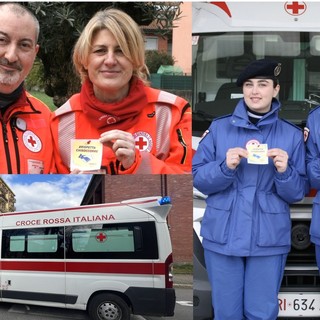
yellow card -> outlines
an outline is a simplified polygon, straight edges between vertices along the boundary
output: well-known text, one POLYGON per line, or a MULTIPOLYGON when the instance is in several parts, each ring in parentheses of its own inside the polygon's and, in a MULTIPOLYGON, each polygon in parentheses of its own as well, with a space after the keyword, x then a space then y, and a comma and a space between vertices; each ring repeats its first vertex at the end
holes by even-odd
POLYGON ((250 144, 252 145, 247 145, 248 156, 247 161, 250 164, 257 164, 261 165, 268 164, 268 158, 267 154, 268 150, 268 145, 266 144, 250 144))
POLYGON ((71 150, 70 169, 72 172, 75 168, 81 171, 87 171, 98 170, 101 168, 102 160, 103 146, 98 139, 89 140, 83 139, 71 139, 71 150))

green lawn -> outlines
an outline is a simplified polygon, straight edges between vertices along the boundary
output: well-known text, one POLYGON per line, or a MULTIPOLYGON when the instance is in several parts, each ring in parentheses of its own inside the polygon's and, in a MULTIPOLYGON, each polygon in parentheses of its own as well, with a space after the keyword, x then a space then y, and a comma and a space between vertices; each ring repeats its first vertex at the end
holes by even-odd
POLYGON ((192 274, 193 272, 193 265, 188 263, 184 264, 174 264, 173 267, 173 274, 192 274))
POLYGON ((56 108, 51 97, 47 96, 45 93, 36 91, 29 91, 31 95, 35 96, 37 98, 45 103, 50 109, 50 110, 54 111, 56 108))

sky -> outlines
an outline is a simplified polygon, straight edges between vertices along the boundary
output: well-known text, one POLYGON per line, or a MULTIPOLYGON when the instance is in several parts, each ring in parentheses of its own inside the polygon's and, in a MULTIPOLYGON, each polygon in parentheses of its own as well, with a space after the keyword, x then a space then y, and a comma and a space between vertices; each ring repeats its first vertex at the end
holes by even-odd
POLYGON ((43 210, 57 208, 63 208, 79 206, 82 200, 92 176, 86 174, 46 175, 1 175, 1 177, 8 185, 15 195, 16 201, 15 206, 17 211, 22 211, 43 210))

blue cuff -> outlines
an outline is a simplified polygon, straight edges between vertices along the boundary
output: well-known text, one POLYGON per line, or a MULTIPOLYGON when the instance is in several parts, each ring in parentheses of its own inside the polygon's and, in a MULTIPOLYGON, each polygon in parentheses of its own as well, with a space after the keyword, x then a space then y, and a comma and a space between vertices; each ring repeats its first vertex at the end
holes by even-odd
POLYGON ((285 172, 281 173, 279 173, 276 169, 275 167, 276 174, 276 178, 279 180, 285 180, 289 179, 290 175, 291 177, 292 172, 292 168, 289 166, 288 166, 285 172))
POLYGON ((221 171, 225 176, 232 177, 234 176, 237 170, 238 169, 231 169, 226 165, 226 161, 223 161, 220 165, 221 171))

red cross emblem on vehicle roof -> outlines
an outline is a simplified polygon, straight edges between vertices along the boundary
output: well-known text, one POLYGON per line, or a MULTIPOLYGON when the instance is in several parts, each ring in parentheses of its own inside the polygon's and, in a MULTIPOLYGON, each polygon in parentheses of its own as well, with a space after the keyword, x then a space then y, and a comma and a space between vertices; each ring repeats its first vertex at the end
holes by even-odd
POLYGON ((292 1, 294 2, 286 2, 284 6, 285 6, 285 9, 288 14, 295 16, 301 15, 306 11, 307 7, 306 3, 304 2, 292 1))

